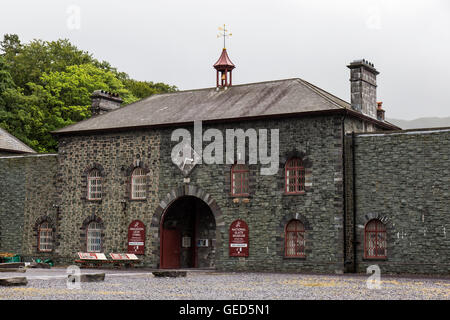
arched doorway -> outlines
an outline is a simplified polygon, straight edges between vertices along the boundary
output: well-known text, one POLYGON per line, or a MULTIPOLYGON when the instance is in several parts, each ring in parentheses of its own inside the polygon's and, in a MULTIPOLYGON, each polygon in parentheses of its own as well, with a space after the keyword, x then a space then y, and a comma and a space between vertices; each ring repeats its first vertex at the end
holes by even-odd
POLYGON ((197 197, 186 195, 176 199, 168 205, 161 217, 160 226, 160 267, 164 269, 191 268, 215 268, 216 243, 216 221, 213 213, 207 203, 197 197))

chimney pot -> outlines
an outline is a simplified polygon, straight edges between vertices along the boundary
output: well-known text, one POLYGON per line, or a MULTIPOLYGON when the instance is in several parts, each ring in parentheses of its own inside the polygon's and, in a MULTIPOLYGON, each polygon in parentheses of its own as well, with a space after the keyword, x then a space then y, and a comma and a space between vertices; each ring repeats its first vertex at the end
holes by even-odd
POLYGON ((377 102, 377 107, 378 105, 377 112, 377 119, 380 121, 385 121, 385 110, 382 109, 382 102, 377 102))

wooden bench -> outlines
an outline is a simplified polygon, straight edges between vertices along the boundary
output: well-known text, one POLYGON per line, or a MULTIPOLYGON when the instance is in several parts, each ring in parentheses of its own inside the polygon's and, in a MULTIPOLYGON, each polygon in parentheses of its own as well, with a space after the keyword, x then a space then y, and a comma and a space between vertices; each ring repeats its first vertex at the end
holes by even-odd
POLYGON ((134 267, 136 263, 140 261, 136 255, 135 254, 121 253, 110 253, 109 255, 112 259, 111 263, 116 267, 124 266, 125 267, 134 267))
POLYGON ((82 266, 79 267, 83 268, 87 267, 98 268, 103 266, 106 264, 110 263, 110 262, 103 253, 86 253, 78 252, 79 259, 74 261, 82 266))

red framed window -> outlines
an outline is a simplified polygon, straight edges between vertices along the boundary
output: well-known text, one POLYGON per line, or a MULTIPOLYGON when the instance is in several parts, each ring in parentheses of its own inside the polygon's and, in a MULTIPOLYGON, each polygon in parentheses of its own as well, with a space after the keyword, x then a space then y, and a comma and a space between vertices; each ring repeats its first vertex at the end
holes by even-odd
POLYGON ((249 169, 247 165, 243 164, 236 164, 232 166, 231 171, 231 194, 234 196, 245 196, 249 195, 249 189, 248 185, 249 175, 249 169))
POLYGON ((100 174, 100 170, 94 169, 89 172, 88 179, 88 200, 101 200, 102 198, 102 178, 100 174))
POLYGON ((101 252, 102 246, 101 236, 102 228, 101 224, 97 222, 90 222, 87 228, 87 235, 86 233, 87 241, 87 252, 101 252))
POLYGON ((302 222, 298 220, 292 220, 286 225, 285 232, 285 257, 305 257, 305 231, 304 226, 302 222))
POLYGON ((131 199, 145 199, 146 197, 147 176, 144 169, 138 167, 133 170, 131 180, 131 199))
POLYGON ((48 222, 44 222, 39 225, 38 240, 38 248, 40 252, 51 252, 53 248, 53 231, 49 223, 48 222))
POLYGON ((365 258, 386 258, 387 256, 386 226, 381 221, 377 219, 373 219, 366 224, 365 229, 365 235, 364 248, 365 258))
POLYGON ((294 158, 287 161, 285 167, 285 192, 288 194, 296 194, 301 193, 305 191, 305 169, 303 165, 303 161, 298 158, 294 158))

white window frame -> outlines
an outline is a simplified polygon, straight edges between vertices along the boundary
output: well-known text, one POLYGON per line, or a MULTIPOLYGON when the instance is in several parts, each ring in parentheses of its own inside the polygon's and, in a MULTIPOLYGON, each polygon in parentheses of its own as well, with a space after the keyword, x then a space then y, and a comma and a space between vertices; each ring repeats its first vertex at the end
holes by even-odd
POLYGON ((102 227, 100 223, 94 221, 88 224, 86 234, 86 248, 87 252, 101 252, 102 248, 102 239, 101 235, 102 231, 102 227))
POLYGON ((146 199, 147 180, 147 176, 144 169, 139 167, 133 170, 131 178, 131 199, 135 200, 139 200, 146 199))
POLYGON ((88 177, 88 200, 101 200, 102 198, 102 178, 98 169, 93 169, 89 172, 88 177))

